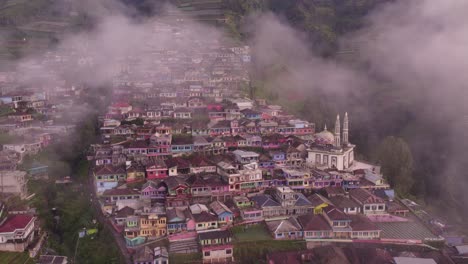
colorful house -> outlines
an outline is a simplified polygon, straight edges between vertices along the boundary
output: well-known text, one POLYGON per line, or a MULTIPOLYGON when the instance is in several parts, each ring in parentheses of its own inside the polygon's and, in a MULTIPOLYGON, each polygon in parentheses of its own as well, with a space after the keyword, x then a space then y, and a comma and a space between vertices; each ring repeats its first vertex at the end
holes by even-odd
POLYGON ((171 208, 166 211, 167 219, 167 234, 171 235, 171 234, 188 231, 192 231, 195 230, 195 222, 190 212, 187 208, 171 208))
MULTIPOLYGON (((6 216, 3 220, 0 225, 0 246, 2 249, 2 251, 9 251, 22 252, 26 250, 29 245, 34 240, 35 230, 35 223, 36 217, 31 215, 23 214, 16 215, 6 216)), ((0 217, 4 218, 2 214, 0 217)))
POLYGON ((203 263, 229 263, 233 261, 233 253, 232 236, 228 230, 222 230, 220 231, 211 231, 200 233, 198 235, 198 239, 200 243, 202 249, 203 263))
POLYGON ((303 215, 298 217, 297 219, 301 226, 302 226, 303 234, 304 239, 323 239, 332 238, 332 229, 327 220, 320 214, 315 214, 313 215, 303 215))
POLYGON ((166 220, 167 220, 165 215, 150 214, 150 215, 140 217, 140 225, 139 236, 144 237, 157 238, 166 235, 167 230, 166 225, 166 220))
POLYGON ((153 179, 163 179, 167 177, 168 177, 168 169, 164 161, 159 159, 150 159, 150 160, 146 166, 146 178, 150 180, 153 179))
POLYGON ((290 218, 282 220, 267 221, 266 224, 270 232, 274 238, 275 239, 287 239, 289 240, 302 239, 303 235, 302 234, 302 227, 294 217, 290 217, 290 218))
POLYGON ((386 209, 386 205, 385 200, 373 194, 369 191, 364 189, 358 188, 360 189, 353 189, 349 191, 349 194, 350 198, 357 202, 361 207, 361 211, 366 215, 381 214, 385 213, 386 209))
POLYGON ((230 224, 233 222, 234 216, 232 211, 223 203, 219 201, 215 201, 210 204, 210 206, 211 210, 218 216, 218 220, 219 224, 230 224))
POLYGON ((164 199, 166 196, 167 191, 164 185, 159 185, 155 182, 148 180, 142 187, 141 194, 141 198, 160 199, 164 199))
POLYGON ((260 120, 262 116, 263 115, 259 112, 251 109, 245 109, 240 111, 244 118, 246 118, 252 120, 260 120))
POLYGON ((121 166, 105 165, 94 168, 93 175, 95 179, 95 183, 97 192, 99 194, 107 190, 117 187, 119 181, 126 181, 126 172, 124 167, 121 166))
POLYGON ((194 151, 193 150, 193 140, 191 136, 187 136, 186 135, 182 136, 174 136, 172 139, 171 146, 171 150, 172 154, 186 153, 194 151))
POLYGON ((316 193, 308 197, 308 199, 311 203, 314 209, 314 214, 322 214, 324 208, 325 208, 330 205, 332 205, 332 202, 323 196, 319 194, 316 193))
POLYGON ((193 217, 195 221, 196 226, 195 229, 197 232, 200 231, 212 229, 217 229, 218 227, 218 217, 214 214, 205 211, 201 211, 203 212, 197 214, 193 214, 193 217))
POLYGON ((185 178, 177 176, 173 176, 165 179, 162 184, 166 188, 167 192, 166 203, 167 207, 185 207, 189 205, 189 200, 191 196, 190 189, 185 180, 185 178))
POLYGON ((114 204, 118 201, 125 200, 137 200, 141 198, 140 192, 133 189, 125 188, 114 188, 112 189, 106 190, 102 193, 102 197, 104 198, 107 203, 110 203, 114 204))
POLYGON ((132 163, 131 165, 126 168, 127 176, 126 181, 128 182, 126 183, 141 181, 145 180, 145 171, 144 167, 136 163, 132 163))

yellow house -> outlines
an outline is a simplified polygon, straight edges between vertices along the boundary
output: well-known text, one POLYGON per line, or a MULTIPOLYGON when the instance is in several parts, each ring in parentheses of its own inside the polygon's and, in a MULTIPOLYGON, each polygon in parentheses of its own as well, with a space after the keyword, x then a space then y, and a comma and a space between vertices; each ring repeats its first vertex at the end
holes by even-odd
POLYGON ((142 216, 140 219, 140 231, 139 235, 143 237, 158 237, 166 235, 166 224, 167 220, 165 216, 159 216, 155 214, 151 214, 147 216, 142 216))
POLYGON ((308 197, 308 199, 312 204, 312 205, 314 208, 314 214, 322 214, 324 208, 330 205, 332 205, 331 201, 330 201, 326 198, 323 196, 319 194, 313 194, 313 195, 308 197))
POLYGON ((127 168, 126 173, 127 171, 127 176, 126 181, 128 182, 143 181, 145 178, 145 170, 143 167, 136 165, 132 165, 128 167, 127 168))

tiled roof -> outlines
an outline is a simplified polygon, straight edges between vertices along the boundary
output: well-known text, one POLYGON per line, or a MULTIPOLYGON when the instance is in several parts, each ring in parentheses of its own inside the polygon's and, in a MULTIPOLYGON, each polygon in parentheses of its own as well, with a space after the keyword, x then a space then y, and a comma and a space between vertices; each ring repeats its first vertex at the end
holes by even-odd
POLYGON ((167 209, 166 214, 167 218, 169 222, 173 221, 177 218, 181 219, 183 221, 192 217, 191 216, 189 209, 173 208, 170 209, 167 209))
POLYGON ((167 178, 162 181, 167 185, 169 189, 172 189, 180 185, 187 185, 185 179, 185 177, 176 176, 172 176, 167 178))
POLYGON ((301 193, 297 193, 297 199, 295 205, 296 206, 312 206, 312 203, 301 193))
POLYGON ((199 238, 199 240, 205 240, 218 239, 222 239, 231 237, 231 235, 229 231, 227 230, 221 230, 219 231, 212 231, 200 233, 198 236, 199 238))
POLYGON ((349 220, 349 217, 345 213, 338 209, 332 206, 327 206, 324 210, 326 214, 332 221, 335 220, 339 221, 340 220, 349 220))
POLYGON ((324 203, 329 205, 332 204, 330 200, 321 195, 316 193, 308 197, 308 199, 311 203, 311 205, 315 207, 320 205, 324 203))
POLYGON ((300 225, 295 218, 291 217, 290 218, 283 220, 268 221, 266 223, 270 231, 275 233, 280 232, 284 232, 297 231, 301 230, 301 226, 300 225))
POLYGON ((330 196, 331 195, 345 195, 345 192, 343 188, 341 187, 327 187, 326 186, 325 191, 327 194, 329 198, 330 196))
POLYGON ((140 194, 139 191, 133 190, 134 189, 124 188, 121 189, 117 188, 112 188, 114 189, 105 190, 103 194, 103 196, 107 196, 124 195, 136 195, 140 194))
POLYGON ((360 206, 353 200, 349 198, 342 196, 333 196, 335 197, 331 197, 330 200, 333 204, 336 207, 340 209, 349 208, 356 208, 360 206))
POLYGON ((210 207, 218 216, 223 213, 227 212, 232 214, 232 212, 226 205, 219 201, 215 201, 210 204, 210 207))
POLYGON ((190 163, 186 160, 182 158, 178 157, 173 157, 175 158, 170 158, 166 160, 165 159, 165 163, 168 169, 169 168, 177 166, 179 169, 186 168, 190 168, 190 163))
POLYGON ((118 174, 125 174, 126 172, 124 168, 125 167, 120 166, 105 165, 103 166, 95 167, 94 172, 96 175, 101 175, 118 174))
POLYGON ((23 214, 19 214, 17 215, 13 215, 8 217, 5 221, 0 227, 0 233, 8 233, 13 232, 18 229, 22 229, 26 228, 29 223, 35 219, 35 217, 31 215, 23 214))
POLYGON ((194 214, 193 217, 196 223, 205 222, 210 222, 217 221, 218 219, 216 215, 204 211, 198 214, 194 214))
POLYGON ((134 215, 135 210, 134 209, 127 206, 126 206, 117 212, 115 217, 118 218, 124 218, 128 216, 134 215))
POLYGON ((147 148, 149 144, 148 141, 144 140, 134 140, 136 141, 132 141, 129 143, 127 148, 147 148))
POLYGON ((167 169, 166 164, 163 160, 154 158, 150 158, 147 164, 146 165, 147 169, 149 167, 153 167, 153 166, 158 169, 167 169))
POLYGON ((359 202, 363 204, 370 203, 384 203, 384 200, 374 195, 367 190, 359 188, 355 189, 353 189, 349 191, 350 196, 355 199, 359 202))
POLYGON ((303 215, 298 217, 298 221, 301 225, 303 227, 304 231, 321 231, 332 230, 332 229, 324 217, 321 215, 307 214, 309 215, 303 215))
POLYGON ((192 136, 173 136, 172 139, 172 145, 180 145, 193 144, 193 140, 192 136))
POLYGON ((370 219, 363 215, 358 215, 349 215, 352 221, 351 222, 351 227, 353 231, 370 231, 379 230, 376 225, 372 222, 371 223, 370 219))
POLYGON ((281 205, 277 202, 274 200, 273 200, 271 196, 266 194, 261 194, 251 197, 251 198, 259 208, 270 207, 280 207, 281 205))
POLYGON ((199 167, 214 166, 214 164, 207 159, 207 158, 199 156, 192 156, 188 158, 188 162, 194 167, 199 167))

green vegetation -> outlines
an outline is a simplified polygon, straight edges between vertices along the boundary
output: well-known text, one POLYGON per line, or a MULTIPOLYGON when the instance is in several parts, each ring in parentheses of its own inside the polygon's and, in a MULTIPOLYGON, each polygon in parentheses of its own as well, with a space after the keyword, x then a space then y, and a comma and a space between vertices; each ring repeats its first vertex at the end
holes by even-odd
POLYGON ((302 250, 306 249, 306 241, 284 240, 263 240, 261 241, 245 242, 235 243, 234 250, 234 256, 235 260, 239 263, 265 263, 266 255, 272 252, 287 251, 298 250, 302 250))
POLYGON ((0 1, 0 25, 16 25, 24 23, 29 22, 45 13, 53 2, 54 1, 48 0, 37 0, 33 1, 25 0, 9 0, 5 1, 0 1))
POLYGON ((20 252, 22 253, 14 252, 0 252, 0 264, 9 264, 13 263, 30 264, 34 263, 34 261, 30 258, 28 253, 26 252, 20 252))
POLYGON ((12 107, 5 105, 0 105, 0 117, 6 116, 14 112, 14 109, 13 111, 12 107))
POLYGON ((337 51, 338 37, 349 32, 360 28, 363 24, 363 18, 367 13, 378 5, 387 0, 359 0, 361 1, 349 0, 315 1, 311 0, 291 0, 287 1, 281 0, 225 0, 225 6, 228 28, 234 36, 242 38, 248 37, 241 29, 246 22, 248 15, 253 14, 258 12, 269 11, 286 18, 292 26, 300 31, 305 32, 309 41, 308 42, 319 54, 330 55, 337 51))
POLYGON ((201 253, 190 253, 188 254, 170 254, 169 257, 169 262, 172 263, 176 263, 180 264, 187 263, 202 263, 202 257, 201 253))
POLYGON ((64 166, 64 162, 60 160, 50 160, 50 172, 51 181, 33 180, 29 180, 29 191, 37 194, 31 201, 33 206, 37 208, 39 217, 44 224, 44 228, 49 231, 49 237, 47 246, 64 255, 74 257, 76 245, 78 238, 78 232, 85 228, 89 229, 96 228, 99 230, 97 234, 80 239, 78 248, 76 258, 79 263, 119 263, 119 253, 112 236, 109 231, 99 224, 94 223, 95 213, 90 203, 86 180, 88 175, 88 163, 84 161, 80 163, 79 167, 75 172, 80 175, 74 175, 77 180, 73 183, 69 185, 55 185, 53 179, 58 178, 60 172, 59 167, 64 166), (56 214, 59 218, 56 221, 52 208, 56 208, 56 214))
POLYGON ((0 133, 0 145, 13 143, 16 142, 17 142, 22 139, 22 137, 17 135, 8 134, 4 133, 0 133))
POLYGON ((394 187, 400 195, 408 195, 414 183, 413 174, 413 160, 411 151, 407 143, 401 138, 393 137, 391 136, 384 139, 378 148, 376 158, 378 162, 382 165, 382 172, 387 179, 390 185, 394 187))
POLYGON ((262 241, 265 240, 265 241, 273 239, 266 229, 265 225, 263 224, 256 224, 258 225, 246 226, 237 226, 232 228, 231 230, 234 236, 234 240, 237 242, 262 241))
MULTIPOLYGON (((91 204, 88 185, 88 173, 90 165, 86 159, 86 152, 90 144, 95 142, 98 129, 97 112, 90 112, 85 118, 78 123, 76 131, 69 138, 65 138, 57 144, 52 145, 37 155, 25 158, 23 166, 27 168, 35 160, 49 167, 49 180, 30 180, 28 184, 29 192, 37 194, 30 202, 35 207, 46 231, 49 235, 46 246, 53 249, 59 254, 68 256, 73 259, 76 251, 76 263, 122 263, 123 261, 120 257, 118 248, 110 231, 96 221, 96 212, 91 204), (98 229, 98 233, 78 239, 78 232, 84 229, 98 229), (65 176, 71 176, 73 183, 66 185, 55 185, 55 180, 65 176)), ((94 99, 87 99, 86 94, 81 100, 97 106, 90 108, 98 112, 102 103, 99 96, 94 99)), ((95 90, 99 93, 99 89, 95 90)))
POLYGON ((234 258, 239 263, 263 263, 268 253, 280 251, 299 250, 305 249, 306 245, 305 241, 289 240, 274 240, 268 232, 264 224, 257 224, 250 226, 237 226, 232 228, 234 247, 234 258))
POLYGON ((136 118, 136 119, 129 121, 123 120, 121 123, 121 125, 132 125, 134 124, 138 126, 142 126, 144 124, 144 120, 141 118, 136 118))
POLYGON ((125 141, 128 139, 124 136, 118 135, 116 136, 111 136, 110 141, 111 145, 112 144, 120 143, 125 141))

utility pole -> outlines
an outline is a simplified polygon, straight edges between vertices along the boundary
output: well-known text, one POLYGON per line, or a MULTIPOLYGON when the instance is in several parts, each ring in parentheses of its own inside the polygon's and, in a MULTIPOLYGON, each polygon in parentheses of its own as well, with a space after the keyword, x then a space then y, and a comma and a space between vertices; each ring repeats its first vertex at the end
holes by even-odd
POLYGON ((76 263, 76 256, 77 252, 80 239, 79 234, 78 235, 78 236, 75 249, 73 261, 74 264, 76 263))
POLYGON ((249 80, 249 91, 251 100, 254 100, 254 88, 253 88, 251 80, 249 80))

